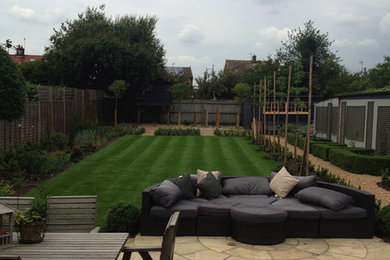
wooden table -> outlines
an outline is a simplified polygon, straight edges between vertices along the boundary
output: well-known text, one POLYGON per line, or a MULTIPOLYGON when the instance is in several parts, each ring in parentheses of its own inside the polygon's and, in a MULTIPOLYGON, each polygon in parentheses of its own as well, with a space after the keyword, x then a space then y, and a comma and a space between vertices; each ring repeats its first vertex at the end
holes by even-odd
POLYGON ((13 247, 0 250, 0 256, 4 255, 21 256, 22 260, 54 259, 59 260, 64 259, 84 259, 100 259, 115 260, 119 254, 128 236, 128 233, 46 233, 44 240, 40 243, 32 244, 19 244, 16 240, 13 247))

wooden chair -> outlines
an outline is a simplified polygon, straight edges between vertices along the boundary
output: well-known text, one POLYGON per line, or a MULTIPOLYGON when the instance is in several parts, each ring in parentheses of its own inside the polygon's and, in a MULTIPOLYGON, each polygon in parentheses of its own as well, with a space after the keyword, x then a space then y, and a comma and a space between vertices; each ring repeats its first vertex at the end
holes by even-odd
POLYGON ((162 246, 148 247, 147 246, 141 247, 130 247, 126 246, 121 250, 124 254, 122 260, 130 260, 132 252, 138 252, 144 260, 152 260, 152 259, 149 253, 153 251, 161 252, 160 260, 172 260, 173 258, 175 242, 176 232, 177 232, 178 220, 180 212, 177 211, 172 214, 169 220, 164 233, 162 242, 162 246))

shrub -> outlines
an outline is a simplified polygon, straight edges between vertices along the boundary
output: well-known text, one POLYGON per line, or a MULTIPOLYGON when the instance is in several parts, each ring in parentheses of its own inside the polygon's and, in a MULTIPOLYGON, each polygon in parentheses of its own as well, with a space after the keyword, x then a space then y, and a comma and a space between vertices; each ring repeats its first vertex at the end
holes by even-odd
POLYGON ((7 183, 3 180, 0 180, 0 196, 10 196, 14 194, 13 187, 13 186, 7 183))
POLYGON ((214 130, 214 134, 217 136, 227 136, 244 137, 249 137, 251 136, 251 132, 249 131, 241 131, 237 129, 238 130, 229 129, 231 130, 221 130, 217 128, 214 130))
POLYGON ((89 152, 94 151, 96 147, 95 146, 94 144, 96 135, 95 131, 88 129, 84 130, 80 130, 82 131, 78 132, 74 139, 74 143, 78 145, 80 145, 81 149, 87 152, 89 152))
POLYGON ((333 143, 327 142, 313 142, 311 146, 311 153, 316 156, 326 161, 329 161, 329 152, 331 149, 343 147, 348 147, 344 144, 333 143))
POLYGON ((157 136, 200 136, 200 129, 192 128, 184 129, 176 128, 159 128, 155 131, 154 135, 157 136))
POLYGON ((112 232, 128 232, 131 236, 135 236, 139 232, 140 228, 140 210, 136 207, 127 202, 122 201, 114 204, 110 209, 107 215, 106 219, 106 223, 107 231, 112 232))
POLYGON ((376 222, 375 224, 377 233, 381 236, 390 237, 390 205, 388 205, 379 210, 379 211, 376 218, 376 222))
POLYGON ((387 167, 384 171, 382 168, 381 173, 381 181, 384 186, 390 187, 389 169, 387 167))
POLYGON ((63 150, 68 142, 66 137, 62 133, 56 132, 50 132, 50 135, 42 140, 41 143, 41 144, 42 149, 49 151, 54 151, 63 150))
POLYGON ((354 173, 358 173, 374 175, 380 175, 381 168, 382 169, 390 168, 390 156, 372 155, 366 155, 358 154, 355 152, 364 153, 371 153, 371 149, 361 149, 356 148, 352 149, 331 149, 329 152, 329 161, 333 164, 338 166, 343 169, 354 173))

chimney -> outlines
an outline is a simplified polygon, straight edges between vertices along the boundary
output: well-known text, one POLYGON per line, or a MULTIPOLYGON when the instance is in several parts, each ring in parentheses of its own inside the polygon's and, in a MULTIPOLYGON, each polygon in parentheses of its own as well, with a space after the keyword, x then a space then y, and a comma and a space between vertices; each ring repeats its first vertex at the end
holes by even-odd
POLYGON ((257 58, 256 55, 253 55, 252 58, 252 63, 255 63, 257 58))
POLYGON ((24 52, 26 50, 22 47, 24 46, 18 45, 15 47, 16 51, 16 56, 24 56, 24 52))

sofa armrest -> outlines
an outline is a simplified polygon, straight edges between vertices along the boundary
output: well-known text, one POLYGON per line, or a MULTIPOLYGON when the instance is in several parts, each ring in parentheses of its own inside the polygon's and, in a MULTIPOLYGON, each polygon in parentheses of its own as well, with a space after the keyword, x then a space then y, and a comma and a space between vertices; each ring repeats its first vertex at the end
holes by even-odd
POLYGON ((371 193, 361 190, 354 188, 336 184, 324 182, 317 182, 317 186, 320 187, 329 189, 346 194, 352 197, 354 201, 353 205, 366 209, 368 214, 369 218, 374 218, 375 200, 375 195, 371 193))

